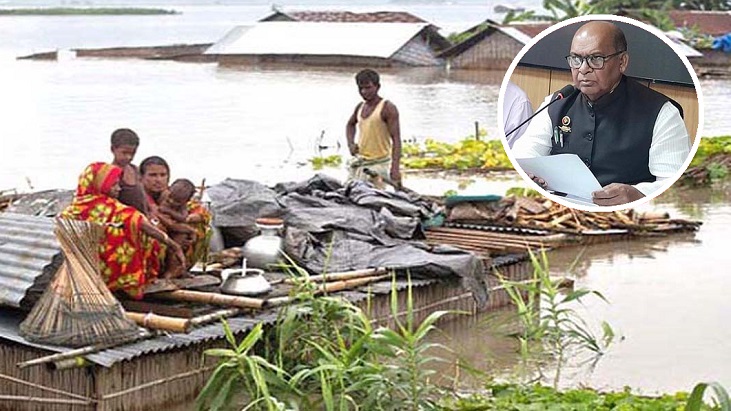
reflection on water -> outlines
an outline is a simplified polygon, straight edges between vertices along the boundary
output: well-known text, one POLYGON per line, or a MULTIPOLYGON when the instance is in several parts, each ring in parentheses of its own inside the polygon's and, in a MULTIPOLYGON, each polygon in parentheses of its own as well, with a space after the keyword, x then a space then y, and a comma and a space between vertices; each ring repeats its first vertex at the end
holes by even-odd
MULTIPOLYGON (((597 299, 587 299, 584 306, 575 306, 593 324, 607 320, 623 340, 615 343, 596 365, 594 372, 574 369, 568 370, 564 385, 587 385, 604 390, 620 390, 627 385, 646 393, 671 392, 690 389, 699 381, 716 381, 731 388, 731 370, 724 365, 731 363, 731 329, 728 325, 728 314, 731 310, 731 301, 726 293, 731 287, 728 265, 731 261, 725 240, 731 227, 731 200, 726 193, 722 204, 705 201, 714 197, 708 190, 682 190, 682 200, 668 195, 656 199, 656 207, 670 212, 672 216, 689 218, 687 213, 665 200, 694 204, 704 212, 703 225, 697 233, 674 235, 663 238, 649 238, 590 246, 561 249, 548 253, 551 275, 576 277, 575 287, 600 291, 609 301, 609 305, 597 299)), ((495 331, 474 319, 460 319, 448 326, 444 340, 470 363, 487 370, 507 372, 518 362, 514 342, 495 336, 495 331), (486 362, 485 357, 490 353, 501 353, 500 364, 486 362), (483 346, 461 346, 464 341, 485 341, 483 346)), ((478 389, 484 380, 467 380, 466 385, 478 389)))

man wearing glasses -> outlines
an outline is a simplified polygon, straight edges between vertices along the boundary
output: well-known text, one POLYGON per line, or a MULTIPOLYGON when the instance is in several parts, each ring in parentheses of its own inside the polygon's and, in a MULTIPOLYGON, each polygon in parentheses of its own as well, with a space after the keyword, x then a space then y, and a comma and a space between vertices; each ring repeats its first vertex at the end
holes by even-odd
MULTIPOLYGON (((534 118, 522 138, 516 142, 513 149, 516 158, 523 158, 568 153, 576 154, 588 166, 604 189, 593 193, 592 200, 596 205, 607 206, 629 203, 650 194, 663 185, 663 181, 680 170, 690 151, 690 140, 682 118, 681 107, 671 99, 624 76, 629 60, 625 36, 619 27, 608 21, 592 21, 581 26, 573 37, 569 54, 566 59, 571 71, 574 85, 579 91, 555 103, 534 118)), ((539 175, 533 180, 545 186, 539 175)), ((543 104, 550 102, 555 96, 548 96, 543 104)))

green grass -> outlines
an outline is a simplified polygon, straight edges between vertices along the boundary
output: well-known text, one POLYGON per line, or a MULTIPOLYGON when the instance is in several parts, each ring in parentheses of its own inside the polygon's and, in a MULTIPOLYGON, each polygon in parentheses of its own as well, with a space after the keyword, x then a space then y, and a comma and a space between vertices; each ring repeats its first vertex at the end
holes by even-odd
POLYGON ((0 9, 0 16, 65 16, 88 15, 160 15, 181 14, 175 10, 171 10, 152 8, 84 8, 54 7, 52 8, 28 8, 0 9))

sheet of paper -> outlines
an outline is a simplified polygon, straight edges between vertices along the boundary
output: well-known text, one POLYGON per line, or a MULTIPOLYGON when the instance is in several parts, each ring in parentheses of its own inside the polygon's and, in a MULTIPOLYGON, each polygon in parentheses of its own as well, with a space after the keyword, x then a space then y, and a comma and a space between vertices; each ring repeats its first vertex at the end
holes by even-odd
POLYGON ((545 180, 550 190, 568 194, 577 198, 591 203, 591 193, 601 189, 601 186, 593 174, 577 155, 573 154, 560 154, 540 157, 516 159, 518 163, 524 171, 540 177, 545 180))

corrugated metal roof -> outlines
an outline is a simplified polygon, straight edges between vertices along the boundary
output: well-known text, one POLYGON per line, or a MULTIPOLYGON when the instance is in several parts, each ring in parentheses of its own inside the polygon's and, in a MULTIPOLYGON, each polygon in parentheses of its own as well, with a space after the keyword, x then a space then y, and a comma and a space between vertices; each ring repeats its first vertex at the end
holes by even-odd
MULTIPOLYGON (((119 362, 132 359, 141 356, 165 351, 223 338, 225 337, 224 330, 219 321, 193 329, 188 333, 170 333, 92 354, 85 356, 88 360, 102 366, 109 367, 119 362)), ((70 348, 33 343, 29 342, 19 335, 19 325, 25 317, 26 313, 16 310, 4 308, 0 308, 0 338, 18 343, 22 345, 48 350, 52 352, 63 352, 71 350, 70 348)), ((226 319, 233 333, 245 332, 261 322, 267 325, 275 324, 278 310, 271 309, 252 315, 233 317, 226 319)), ((366 286, 374 293, 387 294, 391 288, 391 280, 386 280, 366 286)), ((365 300, 369 295, 359 291, 346 291, 337 294, 354 303, 365 300)), ((412 279, 412 287, 420 287, 432 284, 439 280, 433 279, 412 279)), ((405 279, 400 279, 396 281, 396 290, 403 290, 409 285, 405 279)))
POLYGON ((674 10, 669 12, 669 16, 673 21, 676 27, 697 28, 701 33, 716 36, 724 35, 731 32, 731 11, 698 11, 674 10))
POLYGON ((429 25, 424 23, 332 23, 310 22, 261 22, 252 26, 235 28, 220 41, 207 50, 204 54, 227 55, 335 55, 389 58, 429 25))
POLYGON ((53 232, 54 222, 52 218, 31 216, 11 213, 0 213, 0 305, 6 305, 14 307, 21 307, 27 303, 26 299, 31 291, 40 291, 39 287, 48 282, 51 276, 57 269, 62 259, 59 245, 53 232))
POLYGON ((402 11, 389 11, 363 12, 359 13, 347 11, 314 11, 305 10, 301 11, 278 11, 260 20, 261 21, 269 21, 280 16, 287 17, 294 21, 307 22, 372 22, 395 23, 426 23, 426 21, 410 13, 402 11))
POLYGON ((498 26, 497 29, 508 36, 525 45, 529 43, 533 38, 522 31, 517 29, 518 28, 503 26, 498 26))
POLYGON ((671 38, 671 44, 672 46, 678 54, 688 57, 701 57, 704 55, 692 47, 686 44, 671 38))

